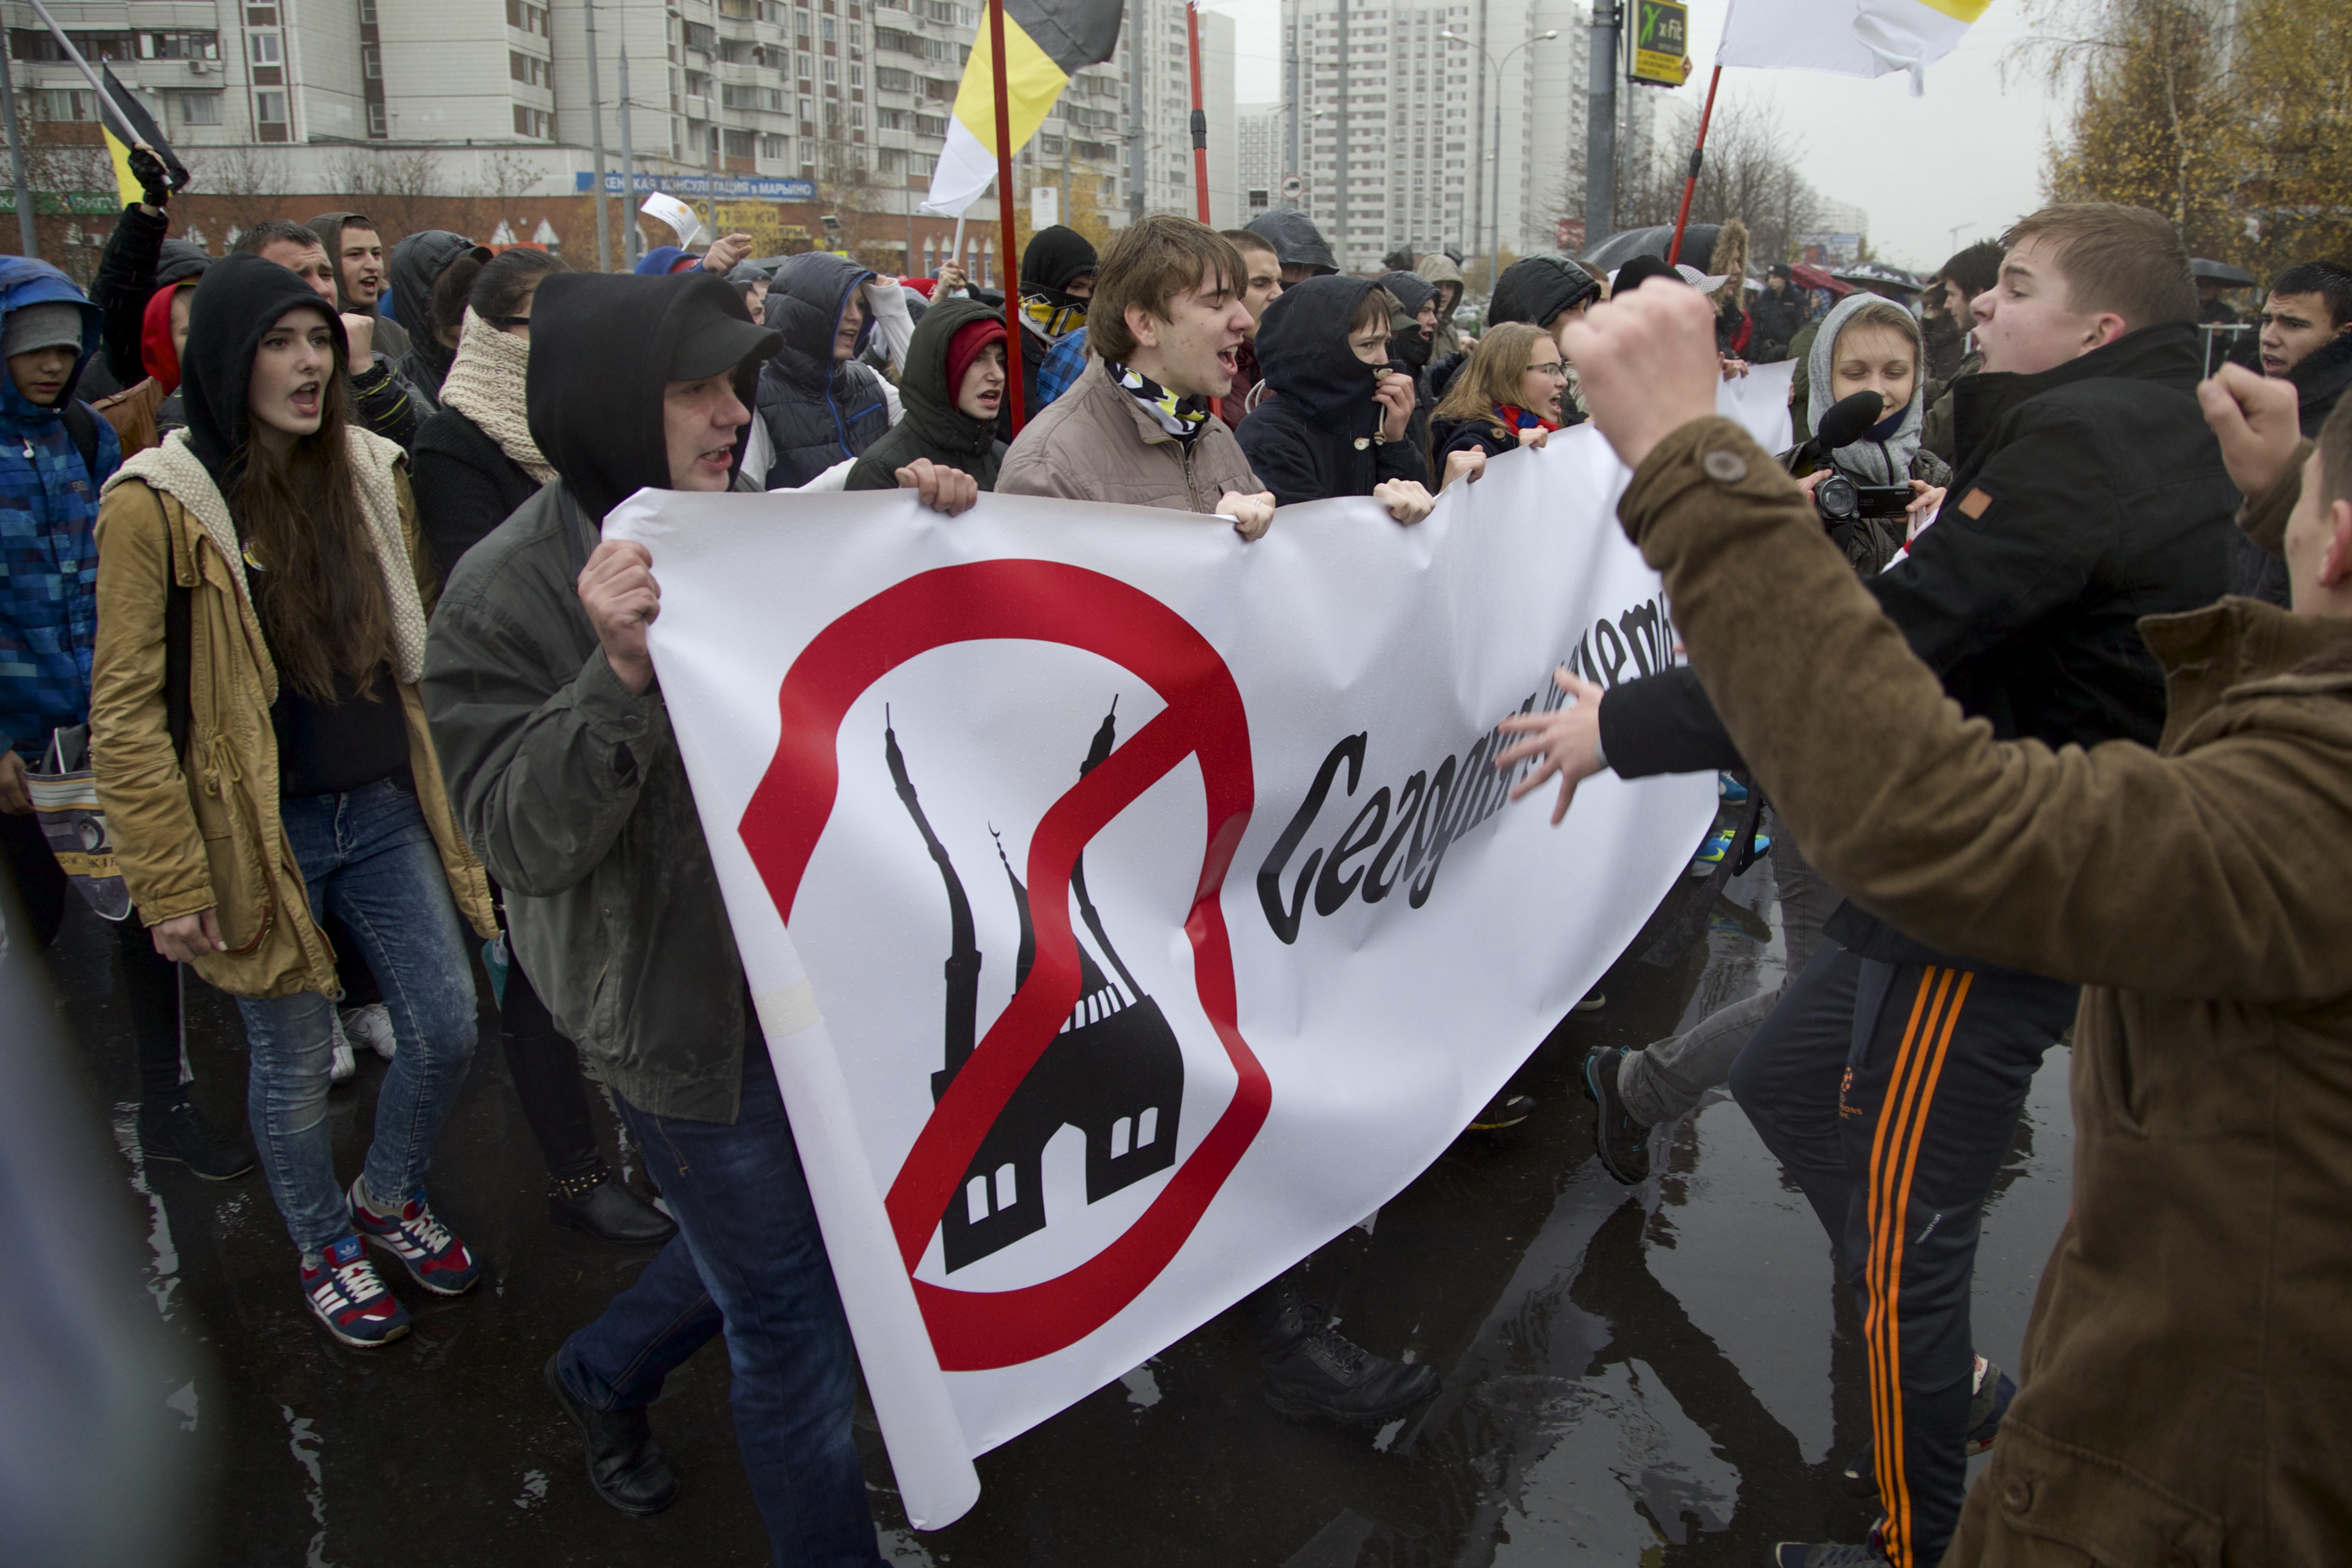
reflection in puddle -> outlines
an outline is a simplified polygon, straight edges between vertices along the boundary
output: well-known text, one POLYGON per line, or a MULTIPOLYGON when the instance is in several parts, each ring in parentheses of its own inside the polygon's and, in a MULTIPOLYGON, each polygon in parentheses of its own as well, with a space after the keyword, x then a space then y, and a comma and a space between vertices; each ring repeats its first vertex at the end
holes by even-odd
POLYGON ((138 1135, 138 1101, 117 1103, 111 1126, 116 1144, 129 1164, 131 1189, 144 1200, 150 1214, 148 1242, 152 1255, 147 1289, 163 1320, 173 1321, 172 1300, 179 1286, 180 1258, 163 1203, 148 1184, 144 1152, 138 1135))
POLYGON ((311 1417, 296 1417, 289 1406, 279 1406, 289 1433, 289 1450, 308 1477, 307 1499, 316 1530, 310 1540, 306 1558, 306 1568, 333 1568, 324 1554, 326 1536, 326 1516, 321 1460, 322 1437, 315 1430, 311 1417))

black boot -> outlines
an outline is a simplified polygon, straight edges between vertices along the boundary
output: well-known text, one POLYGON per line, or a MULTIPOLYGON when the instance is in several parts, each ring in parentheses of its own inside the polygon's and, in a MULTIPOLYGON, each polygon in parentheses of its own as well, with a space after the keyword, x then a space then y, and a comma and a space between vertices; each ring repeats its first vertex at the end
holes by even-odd
POLYGON ((565 1386, 559 1370, 560 1352, 545 1363, 542 1376, 551 1394, 584 1433, 589 1480, 599 1496, 617 1510, 636 1516, 651 1515, 666 1509, 675 1500, 679 1483, 655 1439, 643 1407, 602 1413, 577 1400, 565 1386))
POLYGON ((676 1233, 676 1223, 607 1173, 591 1184, 559 1183, 549 1192, 549 1214, 552 1223, 588 1234, 599 1239, 624 1246, 652 1247, 666 1244, 676 1233))
POLYGON ((138 1119, 140 1142, 146 1159, 181 1163, 203 1179, 217 1181, 237 1177, 255 1168, 255 1159, 241 1142, 215 1129, 182 1091, 168 1100, 142 1101, 138 1119))
POLYGON ((1619 1047, 1598 1047, 1589 1053, 1582 1067, 1586 1095, 1594 1101, 1597 1109, 1594 1137, 1597 1152, 1607 1172, 1622 1184, 1636 1185, 1649 1178, 1651 1127, 1633 1118, 1619 1089, 1621 1070, 1628 1052, 1619 1047))
POLYGON ((1347 1426, 1377 1428, 1434 1394, 1440 1383, 1433 1369, 1376 1356, 1332 1330, 1322 1309, 1301 1299, 1286 1279, 1280 1279, 1255 1293, 1244 1302, 1265 1370, 1266 1403, 1280 1415, 1293 1421, 1328 1420, 1347 1426))

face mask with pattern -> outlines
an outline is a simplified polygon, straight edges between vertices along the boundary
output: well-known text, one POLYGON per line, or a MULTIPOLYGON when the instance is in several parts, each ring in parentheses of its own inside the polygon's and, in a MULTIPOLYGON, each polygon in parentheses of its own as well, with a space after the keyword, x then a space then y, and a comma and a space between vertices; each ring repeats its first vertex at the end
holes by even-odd
POLYGON ((1042 293, 1023 296, 1020 313, 1024 327, 1048 343, 1058 342, 1063 337, 1087 324, 1087 302, 1055 292, 1054 296, 1042 293), (1056 297, 1066 302, 1056 303, 1056 297))
POLYGON ((1198 397, 1181 398, 1135 370, 1113 363, 1106 365, 1111 378, 1147 409, 1168 433, 1185 442, 1199 433, 1210 416, 1205 399, 1198 397))

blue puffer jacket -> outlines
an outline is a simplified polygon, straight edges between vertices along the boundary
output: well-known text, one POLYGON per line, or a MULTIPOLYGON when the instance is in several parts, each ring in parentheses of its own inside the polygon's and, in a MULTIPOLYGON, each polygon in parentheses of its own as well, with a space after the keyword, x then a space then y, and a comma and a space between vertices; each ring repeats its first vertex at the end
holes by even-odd
MULTIPOLYGON (((853 359, 836 363, 833 346, 852 293, 875 275, 844 257, 814 251, 792 257, 778 268, 766 300, 765 324, 782 333, 783 346, 761 371, 757 393, 758 415, 765 423, 775 457, 765 480, 769 489, 797 488, 844 459, 859 457, 888 430, 891 421, 879 376, 853 359)), ((874 330, 869 313, 855 342, 862 353, 874 330)))
MULTIPOLYGON (((47 731, 87 719, 95 632, 97 552, 93 540, 100 486, 121 461, 120 439, 103 419, 96 419, 95 473, 85 463, 57 408, 34 405, 17 391, 13 377, 0 372, 0 740, 35 766, 47 731)), ((101 313, 64 274, 46 262, 0 256, 0 331, 15 310, 43 301, 68 301, 80 308, 83 317, 82 351, 59 405, 66 403, 100 342, 101 313)))

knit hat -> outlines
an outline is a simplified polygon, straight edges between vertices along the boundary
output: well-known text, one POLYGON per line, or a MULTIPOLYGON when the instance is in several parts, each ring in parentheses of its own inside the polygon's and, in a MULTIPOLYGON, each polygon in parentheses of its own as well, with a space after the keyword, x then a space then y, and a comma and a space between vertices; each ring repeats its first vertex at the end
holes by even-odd
POLYGON ((19 307, 7 314, 5 329, 0 329, 0 357, 11 357, 49 347, 66 347, 79 353, 83 344, 83 312, 80 305, 62 300, 47 300, 19 307))
POLYGON ((992 317, 967 322, 951 338, 945 362, 947 373, 946 386, 950 400, 960 397, 962 381, 969 369, 991 343, 1003 344, 1007 337, 1002 319, 992 317))

